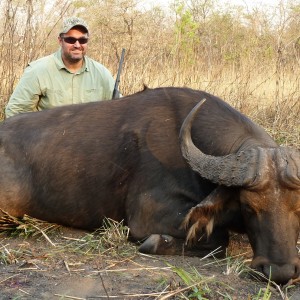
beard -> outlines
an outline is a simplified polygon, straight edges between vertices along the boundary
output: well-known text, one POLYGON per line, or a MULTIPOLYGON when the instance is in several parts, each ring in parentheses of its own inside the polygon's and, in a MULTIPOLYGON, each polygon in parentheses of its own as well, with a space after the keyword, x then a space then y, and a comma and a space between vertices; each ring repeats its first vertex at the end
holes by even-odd
POLYGON ((67 61, 70 64, 75 64, 83 60, 84 56, 86 53, 86 49, 80 48, 73 48, 69 49, 62 49, 62 54, 63 60, 67 61))
POLYGON ((65 55, 65 59, 70 63, 77 63, 82 60, 84 56, 83 53, 77 54, 71 53, 67 53, 69 54, 65 55))

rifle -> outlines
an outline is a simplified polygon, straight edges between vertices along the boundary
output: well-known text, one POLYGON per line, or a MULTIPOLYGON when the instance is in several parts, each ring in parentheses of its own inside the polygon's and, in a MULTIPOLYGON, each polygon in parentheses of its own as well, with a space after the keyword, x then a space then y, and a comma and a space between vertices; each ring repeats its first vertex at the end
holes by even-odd
POLYGON ((113 92, 112 99, 115 99, 119 92, 118 90, 118 86, 120 81, 120 76, 122 68, 124 58, 125 50, 123 47, 120 60, 119 65, 118 71, 116 79, 114 88, 113 92))

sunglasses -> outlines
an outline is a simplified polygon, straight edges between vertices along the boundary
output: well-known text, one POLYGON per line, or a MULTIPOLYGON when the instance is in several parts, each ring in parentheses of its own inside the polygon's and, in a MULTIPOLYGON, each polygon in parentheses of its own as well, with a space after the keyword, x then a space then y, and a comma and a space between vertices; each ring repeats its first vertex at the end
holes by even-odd
POLYGON ((88 42, 88 38, 83 38, 85 37, 80 38, 76 39, 78 38, 70 37, 61 37, 66 43, 70 44, 74 44, 78 41, 81 44, 86 44, 88 42))

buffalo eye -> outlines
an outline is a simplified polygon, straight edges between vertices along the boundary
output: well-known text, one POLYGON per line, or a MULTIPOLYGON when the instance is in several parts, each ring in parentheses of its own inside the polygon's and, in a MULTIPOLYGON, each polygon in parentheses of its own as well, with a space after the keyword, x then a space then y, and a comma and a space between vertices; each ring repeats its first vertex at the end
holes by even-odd
POLYGON ((300 210, 296 210, 298 211, 295 211, 296 216, 299 218, 299 223, 300 221, 300 210))
POLYGON ((254 214, 255 214, 255 210, 248 204, 247 203, 243 203, 241 206, 241 208, 242 212, 248 216, 250 216, 254 214))

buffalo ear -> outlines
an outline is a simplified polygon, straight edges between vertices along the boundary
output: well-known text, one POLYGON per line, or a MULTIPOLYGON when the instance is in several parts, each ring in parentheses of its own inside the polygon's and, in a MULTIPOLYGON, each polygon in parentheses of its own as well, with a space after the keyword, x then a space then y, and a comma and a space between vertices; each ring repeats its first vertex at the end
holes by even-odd
POLYGON ((186 241, 188 244, 196 242, 199 236, 199 232, 203 234, 204 229, 208 237, 211 233, 214 226, 216 216, 223 210, 226 204, 231 197, 232 193, 230 189, 226 187, 222 186, 218 186, 215 190, 208 195, 204 200, 194 207, 190 209, 189 213, 188 213, 183 222, 183 226, 188 230, 186 241))

